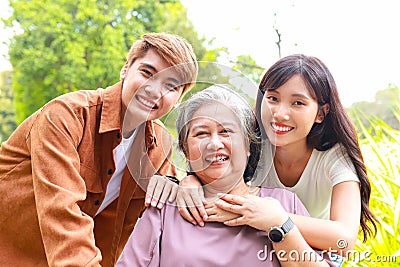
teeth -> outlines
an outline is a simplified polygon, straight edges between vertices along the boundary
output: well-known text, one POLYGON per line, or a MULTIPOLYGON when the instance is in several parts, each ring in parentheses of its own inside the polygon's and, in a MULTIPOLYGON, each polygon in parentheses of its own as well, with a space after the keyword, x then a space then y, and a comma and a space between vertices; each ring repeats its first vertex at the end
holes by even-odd
POLYGON ((272 126, 275 130, 282 132, 286 132, 291 130, 292 129, 291 127, 283 126, 279 126, 273 123, 272 126))
POLYGON ((143 105, 144 105, 150 108, 154 108, 156 105, 156 104, 145 99, 140 97, 139 95, 137 98, 143 105))
POLYGON ((227 156, 223 156, 222 155, 218 156, 210 157, 206 158, 206 161, 211 163, 219 161, 225 161, 229 158, 227 156))

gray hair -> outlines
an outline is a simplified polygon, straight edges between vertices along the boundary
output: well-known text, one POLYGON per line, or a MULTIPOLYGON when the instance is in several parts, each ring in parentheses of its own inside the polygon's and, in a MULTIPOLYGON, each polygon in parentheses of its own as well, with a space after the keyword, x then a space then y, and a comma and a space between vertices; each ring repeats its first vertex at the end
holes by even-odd
POLYGON ((203 107, 212 103, 221 103, 231 108, 236 115, 241 128, 247 142, 249 144, 253 142, 258 142, 257 136, 254 130, 255 126, 255 116, 252 109, 246 100, 227 85, 217 84, 209 87, 193 95, 182 104, 179 109, 179 112, 176 123, 176 127, 178 134, 178 148, 186 155, 185 147, 188 135, 190 122, 193 118, 194 113, 201 107, 203 107))

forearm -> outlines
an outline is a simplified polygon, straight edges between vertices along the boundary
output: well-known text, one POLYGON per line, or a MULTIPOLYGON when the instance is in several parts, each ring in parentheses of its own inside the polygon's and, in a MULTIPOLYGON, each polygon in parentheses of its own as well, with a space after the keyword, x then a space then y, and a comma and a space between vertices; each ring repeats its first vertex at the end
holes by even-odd
POLYGON ((295 223, 299 229, 302 235, 309 245, 317 249, 329 251, 340 254, 345 255, 346 251, 352 250, 357 239, 357 230, 353 229, 347 226, 343 223, 336 221, 320 219, 293 214, 290 214, 290 216, 295 223))
POLYGON ((41 235, 49 265, 66 266, 77 265, 84 266, 90 263, 90 266, 100 266, 101 256, 100 250, 96 246, 93 231, 94 225, 93 218, 82 212, 77 203, 85 199, 86 191, 83 183, 80 189, 74 192, 50 183, 49 181, 36 175, 34 182, 34 187, 38 217, 41 235))
POLYGON ((329 266, 327 262, 323 258, 323 257, 313 250, 307 243, 304 239, 296 225, 286 236, 281 242, 277 243, 273 243, 273 247, 275 251, 276 255, 282 266, 329 266))
MULTIPOLYGON (((96 246, 93 232, 94 224, 93 219, 81 211, 77 204, 66 204, 66 202, 57 202, 56 198, 52 201, 48 201, 50 205, 45 205, 42 201, 38 201, 37 209, 42 240, 44 245, 47 259, 50 266, 70 266, 74 265, 85 266, 90 263, 90 266, 100 266, 101 256, 101 252, 96 246), (51 202, 53 204, 50 208, 51 202)), ((38 197, 44 196, 44 194, 37 194, 38 197)))

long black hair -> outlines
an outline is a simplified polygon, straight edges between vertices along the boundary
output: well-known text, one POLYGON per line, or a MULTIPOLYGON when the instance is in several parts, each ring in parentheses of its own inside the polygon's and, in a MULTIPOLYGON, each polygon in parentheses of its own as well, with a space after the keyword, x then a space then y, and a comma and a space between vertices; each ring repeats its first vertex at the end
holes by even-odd
POLYGON ((297 74, 301 76, 312 96, 317 100, 320 112, 323 112, 322 105, 329 104, 329 110, 321 123, 314 123, 312 128, 307 137, 307 145, 320 151, 324 151, 332 148, 335 144, 340 143, 345 149, 355 167, 356 172, 360 181, 361 205, 361 211, 360 224, 362 229, 365 242, 369 236, 376 233, 376 224, 377 220, 369 208, 369 201, 371 192, 371 188, 363 158, 359 145, 356 130, 340 100, 338 93, 336 84, 330 72, 324 63, 317 58, 300 54, 295 54, 283 58, 279 60, 267 70, 260 83, 257 97, 255 110, 258 124, 260 124, 258 128, 264 138, 266 138, 261 119, 261 105, 265 91, 271 91, 275 90, 289 80, 292 76, 297 74), (372 223, 373 229, 366 223, 368 222, 372 223))

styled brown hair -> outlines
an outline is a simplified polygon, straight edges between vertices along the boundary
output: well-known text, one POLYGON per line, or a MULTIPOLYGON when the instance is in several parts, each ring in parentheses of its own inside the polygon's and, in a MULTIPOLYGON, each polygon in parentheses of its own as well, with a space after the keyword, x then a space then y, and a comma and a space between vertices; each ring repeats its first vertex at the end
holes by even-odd
POLYGON ((172 66, 178 66, 177 69, 183 81, 183 94, 185 93, 193 87, 197 78, 198 68, 198 64, 192 46, 183 38, 176 35, 165 33, 148 33, 142 35, 141 39, 134 42, 131 47, 127 57, 127 62, 129 67, 133 64, 136 59, 144 57, 150 48, 154 48, 157 53, 167 62, 172 66))
POLYGON ((256 115, 262 137, 267 138, 261 120, 261 105, 265 92, 275 90, 289 80, 292 76, 297 74, 301 76, 311 94, 315 99, 321 112, 323 112, 322 105, 329 104, 329 112, 326 114, 322 123, 314 123, 307 137, 307 142, 308 146, 316 149, 322 151, 328 150, 338 143, 342 145, 353 163, 358 177, 360 181, 361 205, 361 214, 360 223, 363 233, 365 242, 369 236, 376 232, 376 224, 377 220, 369 208, 369 201, 371 192, 371 188, 363 158, 359 145, 356 130, 340 100, 338 93, 336 84, 332 75, 324 63, 316 57, 306 56, 302 54, 295 54, 282 58, 270 67, 263 77, 260 83, 256 101, 256 115), (368 222, 372 223, 373 229, 366 223, 368 222))

